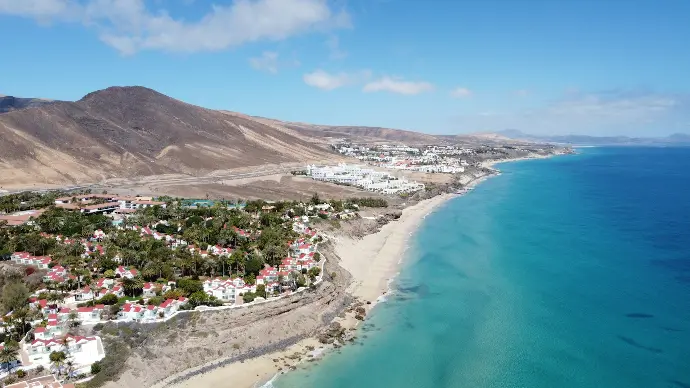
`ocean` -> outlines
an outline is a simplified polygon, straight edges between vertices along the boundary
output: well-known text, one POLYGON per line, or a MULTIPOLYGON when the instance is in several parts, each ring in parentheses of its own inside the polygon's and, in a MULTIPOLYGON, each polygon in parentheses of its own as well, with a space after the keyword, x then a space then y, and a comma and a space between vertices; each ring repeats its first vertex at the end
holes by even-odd
POLYGON ((587 148, 577 155, 501 164, 502 174, 487 181, 465 196, 451 200, 427 217, 412 240, 399 276, 393 286, 396 291, 365 322, 355 343, 273 381, 276 388, 349 387, 441 388, 527 387, 690 388, 690 148, 587 148))

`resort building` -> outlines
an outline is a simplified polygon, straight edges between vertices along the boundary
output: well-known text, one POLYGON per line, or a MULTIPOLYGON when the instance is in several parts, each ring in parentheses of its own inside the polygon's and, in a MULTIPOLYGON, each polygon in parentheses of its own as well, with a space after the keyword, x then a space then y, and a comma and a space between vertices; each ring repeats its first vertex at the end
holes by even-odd
POLYGON ((92 364, 104 358, 105 354, 100 337, 92 337, 74 336, 69 334, 61 338, 41 339, 37 339, 25 344, 25 350, 28 355, 30 363, 41 365, 47 368, 51 366, 50 355, 52 352, 63 351, 69 354, 73 361, 78 366, 84 366, 92 364))

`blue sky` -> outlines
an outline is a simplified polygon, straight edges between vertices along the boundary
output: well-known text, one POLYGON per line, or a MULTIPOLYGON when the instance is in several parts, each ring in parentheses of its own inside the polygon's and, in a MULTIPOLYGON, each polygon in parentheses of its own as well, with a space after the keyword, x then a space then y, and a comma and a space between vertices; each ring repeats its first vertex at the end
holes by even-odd
POLYGON ((280 119, 324 124, 381 126, 437 133, 485 132, 511 128, 533 133, 655 136, 690 131, 690 1, 678 0, 641 1, 605 0, 213 0, 0 0, 0 36, 4 37, 0 59, 0 94, 75 100, 92 91, 114 85, 143 85, 193 104, 280 119))

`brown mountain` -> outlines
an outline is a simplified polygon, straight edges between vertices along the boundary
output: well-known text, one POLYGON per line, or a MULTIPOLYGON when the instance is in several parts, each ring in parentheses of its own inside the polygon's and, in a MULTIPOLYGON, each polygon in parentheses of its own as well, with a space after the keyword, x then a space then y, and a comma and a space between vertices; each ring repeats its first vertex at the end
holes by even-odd
POLYGON ((331 141, 340 139, 355 142, 367 143, 368 142, 398 142, 408 144, 436 144, 443 141, 437 136, 423 133, 405 130, 378 127, 358 126, 338 126, 320 125, 297 122, 288 122, 260 117, 252 117, 256 120, 266 123, 271 123, 291 129, 307 137, 324 139, 331 141))
POLYGON ((11 111, 0 115, 0 186, 19 186, 29 184, 67 184, 99 181, 106 178, 174 173, 195 174, 217 170, 273 163, 294 162, 322 159, 332 155, 328 149, 291 129, 275 124, 263 123, 244 115, 207 109, 182 102, 143 87, 112 87, 107 89, 91 93, 76 102, 59 102, 11 111))

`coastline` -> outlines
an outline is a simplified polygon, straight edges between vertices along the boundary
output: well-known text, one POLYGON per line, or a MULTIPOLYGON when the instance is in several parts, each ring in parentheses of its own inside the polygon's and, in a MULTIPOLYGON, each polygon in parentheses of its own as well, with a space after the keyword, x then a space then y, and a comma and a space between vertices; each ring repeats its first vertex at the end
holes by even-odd
MULTIPOLYGON (((371 303, 366 305, 368 312, 380 301, 380 297, 389 292, 390 283, 397 274, 409 239, 428 214, 448 200, 457 197, 457 194, 443 194, 420 202, 405 209, 400 219, 383 226, 380 231, 366 236, 360 240, 338 237, 332 238, 335 249, 341 260, 339 264, 353 275, 353 283, 345 290, 359 300, 371 303)), ((333 349, 333 345, 324 345, 311 336, 281 351, 263 355, 241 362, 236 362, 196 376, 176 384, 159 383, 153 386, 157 388, 167 387, 188 388, 203 386, 222 386, 231 382, 233 387, 242 388, 254 388, 263 386, 279 374, 294 368, 302 361, 302 357, 316 360, 326 351, 333 349), (296 354, 301 354, 300 359, 292 359, 296 354)), ((336 317, 333 321, 339 323, 342 328, 348 331, 354 330, 361 321, 354 318, 354 314, 347 314, 343 317, 336 317)), ((204 367, 201 366, 184 371, 184 374, 204 367)), ((481 178, 471 182, 476 184, 481 178)))
MULTIPOLYGON (((460 196, 491 177, 500 175, 500 171, 493 167, 495 164, 540 158, 546 158, 551 156, 529 156, 531 157, 500 160, 493 160, 482 163, 482 167, 492 169, 491 173, 477 177, 466 184, 462 194, 442 194, 419 202, 403 210, 400 218, 383 226, 375 233, 367 235, 358 240, 342 236, 329 237, 340 260, 339 265, 349 272, 354 280, 345 290, 365 307, 368 314, 390 291, 390 285, 399 272, 409 241, 426 217, 449 200, 460 196)), ((334 346, 321 344, 314 336, 298 342, 283 350, 221 367, 173 385, 158 384, 153 387, 176 387, 223 386, 229 384, 238 388, 253 388, 265 386, 280 374, 295 369, 297 365, 305 361, 315 361, 334 346)), ((333 319, 347 332, 354 331, 361 321, 355 318, 355 314, 345 314, 333 319)), ((202 368, 202 366, 184 372, 202 368)))

